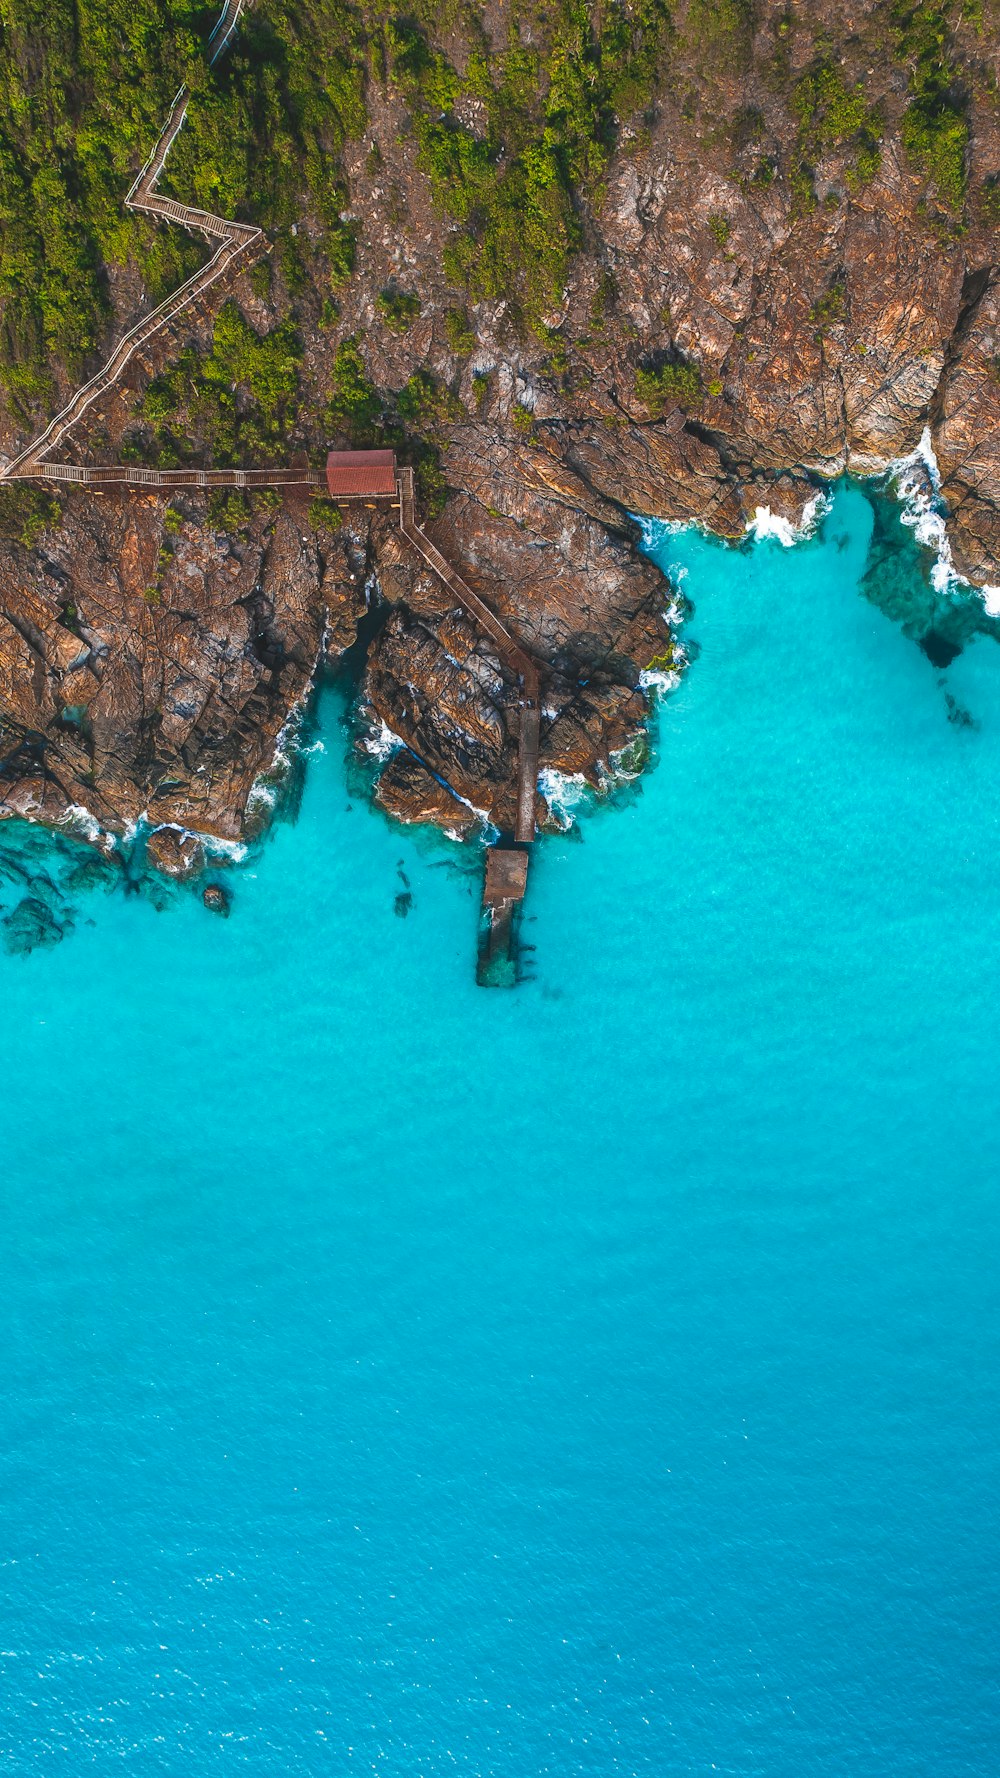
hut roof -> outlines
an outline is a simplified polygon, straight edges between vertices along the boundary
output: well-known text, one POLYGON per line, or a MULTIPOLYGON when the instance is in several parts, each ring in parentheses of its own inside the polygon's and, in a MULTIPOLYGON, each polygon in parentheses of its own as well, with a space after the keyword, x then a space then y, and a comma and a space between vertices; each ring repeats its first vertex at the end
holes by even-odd
POLYGON ((328 492, 332 499, 365 497, 370 498, 393 497, 396 492, 395 467, 395 453, 388 449, 351 451, 331 451, 328 455, 326 469, 328 492))

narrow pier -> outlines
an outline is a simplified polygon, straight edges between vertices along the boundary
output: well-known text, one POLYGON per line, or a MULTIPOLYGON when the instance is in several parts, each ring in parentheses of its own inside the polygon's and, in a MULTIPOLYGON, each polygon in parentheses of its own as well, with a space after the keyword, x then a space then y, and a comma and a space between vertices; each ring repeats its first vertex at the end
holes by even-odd
POLYGON ((537 783, 540 716, 540 674, 538 666, 496 615, 474 591, 436 547, 415 519, 414 470, 409 467, 396 469, 400 503, 400 530, 471 618, 494 642, 501 659, 517 676, 519 683, 519 750, 515 839, 521 844, 530 844, 535 835, 535 802, 537 783))

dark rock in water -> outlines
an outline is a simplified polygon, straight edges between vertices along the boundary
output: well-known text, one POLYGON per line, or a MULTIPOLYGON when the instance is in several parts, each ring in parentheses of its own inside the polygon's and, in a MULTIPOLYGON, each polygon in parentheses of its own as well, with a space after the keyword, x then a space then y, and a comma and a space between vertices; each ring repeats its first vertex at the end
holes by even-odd
POLYGON ((958 704, 954 697, 950 694, 946 694, 945 699, 948 714, 947 718, 948 722, 958 727, 974 729, 978 729, 980 725, 970 712, 958 704))
POLYGON ((122 864, 119 856, 108 857, 96 853, 71 868, 66 878, 66 888, 75 894, 98 888, 109 890, 117 886, 122 876, 122 864))
POLYGON ((227 917, 230 911, 230 898, 228 893, 221 885, 214 883, 206 886, 202 897, 205 908, 227 917))
POLYGON ((394 912, 399 917, 405 918, 408 914, 413 902, 412 892, 407 891, 396 894, 394 905, 394 912))
POLYGON ((63 938, 64 930, 48 906, 37 897, 29 896, 23 899, 3 921, 3 939, 5 950, 14 955, 27 955, 37 947, 56 945, 63 938))
POLYGON ((962 651, 962 645, 954 641, 940 631, 931 629, 920 641, 921 649, 934 666, 941 669, 947 668, 962 651))
POLYGON ((146 859, 148 864, 167 875, 180 878, 196 872, 204 866, 205 858, 202 843, 196 836, 176 826, 164 826, 153 830, 146 842, 146 859))

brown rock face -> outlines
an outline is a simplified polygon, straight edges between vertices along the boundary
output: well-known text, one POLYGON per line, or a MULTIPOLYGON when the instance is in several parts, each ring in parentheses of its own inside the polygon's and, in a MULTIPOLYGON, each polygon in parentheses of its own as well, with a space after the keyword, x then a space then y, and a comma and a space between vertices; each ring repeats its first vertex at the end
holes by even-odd
MULTIPOLYGON (((289 451, 350 442, 349 421, 323 420, 338 345, 355 340, 387 414, 404 431, 395 397, 414 373, 425 373, 447 397, 432 418, 406 424, 441 453, 449 497, 430 534, 545 668, 542 764, 591 777, 642 723, 641 671, 670 652, 669 587, 639 552, 630 512, 695 522, 738 536, 759 504, 796 520, 821 478, 877 472, 915 447, 928 426, 939 461, 956 565, 976 582, 1000 584, 1000 288, 992 224, 1000 133, 993 79, 997 26, 947 10, 947 48, 968 129, 964 200, 947 199, 903 146, 915 75, 884 6, 863 0, 847 16, 829 0, 807 8, 760 0, 738 52, 711 51, 679 3, 670 71, 645 119, 623 129, 597 193, 581 203, 582 244, 546 325, 522 326, 507 301, 465 307, 466 336, 445 318, 466 300, 441 269, 456 224, 434 206, 399 86, 370 83, 367 137, 347 149, 343 171, 358 232, 356 269, 331 328, 322 278, 292 295, 279 274, 268 298, 243 275, 234 293, 260 331, 291 315, 305 344, 303 396, 289 451), (687 363, 701 388, 649 405, 636 374, 687 363), (815 68, 846 97, 837 113, 820 108, 806 130, 802 83, 815 68), (387 328, 377 297, 390 286, 419 297, 420 315, 400 332, 387 328), (863 165, 850 107, 859 93, 882 138, 863 165)), ((211 526, 197 497, 181 500, 182 528, 166 537, 162 501, 74 493, 60 523, 34 548, 0 545, 0 811, 51 820, 80 804, 113 830, 145 813, 164 837, 153 846, 165 870, 184 868, 183 830, 239 838, 251 785, 324 649, 334 658, 353 643, 370 594, 389 607, 369 646, 362 696, 407 747, 384 770, 379 795, 391 813, 462 829, 477 808, 510 825, 515 747, 512 687, 501 663, 381 513, 362 511, 338 532, 314 531, 300 505, 260 514, 232 536, 211 526)), ((112 456, 135 396, 118 395, 79 447, 112 456)), ((469 47, 442 26, 438 41, 461 73, 469 47)), ((486 8, 485 27, 502 47, 510 20, 486 8)), ((320 241, 317 219, 302 216, 301 239, 320 241)))
POLYGON ((162 828, 151 849, 166 869, 177 870, 167 833, 187 829, 237 839, 252 780, 271 762, 276 737, 292 706, 308 689, 321 648, 327 611, 343 645, 353 637, 362 598, 346 577, 343 548, 337 540, 324 553, 307 523, 287 507, 274 522, 230 538, 209 528, 196 500, 165 551, 162 500, 105 497, 71 499, 61 527, 36 551, 9 550, 0 591, 0 811, 52 818, 71 805, 83 805, 113 832, 143 815, 162 828))

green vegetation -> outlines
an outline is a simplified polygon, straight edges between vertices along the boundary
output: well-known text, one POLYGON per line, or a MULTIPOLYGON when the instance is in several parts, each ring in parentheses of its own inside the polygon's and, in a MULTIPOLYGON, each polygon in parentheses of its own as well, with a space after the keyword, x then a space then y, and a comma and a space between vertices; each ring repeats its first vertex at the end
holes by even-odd
POLYGON ((212 354, 203 364, 203 377, 219 385, 244 385, 249 388, 266 421, 272 425, 296 392, 302 353, 301 343, 293 327, 287 321, 265 336, 259 336, 245 319, 235 301, 230 300, 223 307, 215 321, 212 354))
POLYGON ((690 0, 688 11, 688 30, 691 37, 703 50, 730 55, 740 67, 745 65, 749 59, 754 20, 753 0, 690 0))
POLYGON ((1000 176, 993 176, 983 181, 979 194, 978 205, 981 219, 985 225, 992 227, 1000 223, 1000 176))
POLYGON ((940 202, 950 211, 960 211, 966 194, 969 132, 964 103, 958 92, 957 71, 949 55, 950 18, 954 0, 896 0, 891 16, 895 32, 895 54, 910 69, 909 82, 912 99, 904 115, 901 131, 904 149, 934 184, 940 202))
POLYGON ((403 333, 419 318, 421 311, 421 303, 417 294, 400 292, 392 288, 382 290, 377 299, 377 308, 383 319, 391 330, 398 333, 403 333))
POLYGON ((709 229, 717 245, 724 249, 728 242, 730 234, 730 224, 726 215, 721 212, 712 212, 708 219, 709 229))
POLYGON ((252 267, 249 274, 249 281, 254 294, 264 301, 268 300, 272 294, 273 284, 273 271, 270 259, 265 257, 257 261, 252 267))
POLYGON ((459 401, 444 384, 427 371, 421 369, 412 375, 404 387, 397 393, 396 403, 399 414, 407 425, 418 431, 437 431, 465 415, 459 401))
POLYGON ((431 47, 417 19, 397 20, 387 28, 387 67, 409 99, 420 162, 427 174, 438 209, 464 226, 446 250, 445 271, 474 300, 506 300, 519 327, 539 320, 561 297, 569 257, 582 243, 580 204, 601 201, 601 182, 620 122, 650 102, 673 30, 666 0, 610 0, 596 20, 585 0, 557 0, 553 9, 537 17, 539 48, 526 48, 513 31, 507 52, 487 58, 482 47, 473 49, 463 82, 445 57, 431 47), (486 128, 476 133, 460 121, 454 108, 462 91, 482 102, 486 128))
POLYGON ((829 327, 843 319, 846 303, 846 280, 844 272, 838 272, 827 289, 813 304, 810 310, 810 319, 817 325, 817 337, 821 339, 829 327))
MULTIPOLYGON (((153 301, 178 284, 204 258, 204 248, 180 230, 163 228, 123 210, 123 195, 160 131, 176 88, 186 79, 194 95, 185 126, 172 149, 165 189, 228 215, 253 216, 299 252, 288 231, 302 213, 304 192, 320 223, 319 257, 332 284, 342 281, 353 265, 353 229, 340 218, 346 195, 330 172, 346 140, 364 130, 364 38, 358 15, 333 0, 267 0, 244 16, 232 48, 215 71, 207 68, 203 44, 213 13, 194 0, 24 0, 3 7, 0 43, 0 382, 20 409, 50 396, 50 364, 59 360, 75 378, 100 345, 108 316, 104 267, 138 262, 153 301)), ((264 274, 254 271, 259 295, 264 274)))
POLYGON ((55 497, 26 483, 13 482, 0 487, 0 536, 18 541, 26 548, 32 548, 46 530, 56 525, 61 515, 60 504, 55 497))
POLYGON ((472 352, 476 344, 476 334, 470 326, 466 311, 453 308, 447 311, 444 318, 446 336, 450 347, 455 353, 464 355, 472 352))
POLYGON ((370 378, 356 338, 352 336, 340 342, 335 355, 331 377, 331 392, 325 414, 326 424, 332 431, 347 430, 355 443, 368 443, 382 416, 382 403, 370 378))
POLYGON ((704 389, 702 375, 698 365, 680 360, 668 362, 654 369, 638 369, 635 374, 635 393, 657 418, 676 406, 687 408, 698 406, 703 399, 704 389))
POLYGON ((343 523, 343 515, 338 504, 322 494, 314 494, 309 501, 308 518, 311 526, 318 530, 324 529, 332 531, 340 528, 343 523))
MULTIPOLYGON (((149 385, 142 404, 142 417, 152 427, 156 443, 155 460, 160 467, 172 467, 185 459, 190 432, 203 437, 218 465, 270 462, 275 458, 294 421, 302 350, 297 333, 287 321, 262 337, 249 325, 235 301, 228 301, 215 320, 212 351, 204 356, 190 346, 149 385)), ((142 455, 138 440, 132 441, 134 455, 142 455)), ((128 456, 128 441, 121 455, 128 456)))
POLYGON ((237 531, 248 523, 250 518, 250 504, 245 494, 237 490, 217 489, 208 494, 207 513, 209 525, 217 531, 228 533, 237 531))
POLYGON ((882 118, 877 107, 868 105, 860 82, 848 88, 838 67, 825 58, 804 73, 793 90, 792 109, 797 121, 796 162, 792 174, 793 200, 800 213, 815 208, 816 201, 813 183, 813 164, 822 156, 835 150, 846 150, 846 177, 848 185, 857 190, 875 176, 881 163, 882 118))
POLYGON ((612 272, 603 267, 600 273, 597 286, 591 303, 590 322, 594 331, 601 331, 605 326, 608 310, 614 306, 618 292, 617 282, 612 272))

